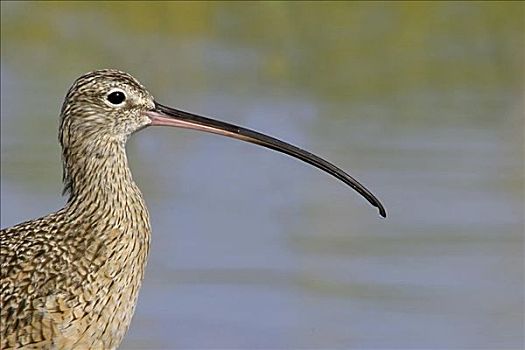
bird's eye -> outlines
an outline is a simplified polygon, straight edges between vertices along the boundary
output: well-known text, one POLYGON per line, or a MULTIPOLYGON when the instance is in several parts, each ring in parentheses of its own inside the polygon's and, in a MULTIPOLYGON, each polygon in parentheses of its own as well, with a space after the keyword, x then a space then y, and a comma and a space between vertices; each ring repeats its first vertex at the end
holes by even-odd
POLYGON ((118 89, 116 89, 112 91, 107 95, 107 101, 109 101, 109 103, 115 106, 121 105, 125 100, 126 99, 126 95, 123 90, 118 89))

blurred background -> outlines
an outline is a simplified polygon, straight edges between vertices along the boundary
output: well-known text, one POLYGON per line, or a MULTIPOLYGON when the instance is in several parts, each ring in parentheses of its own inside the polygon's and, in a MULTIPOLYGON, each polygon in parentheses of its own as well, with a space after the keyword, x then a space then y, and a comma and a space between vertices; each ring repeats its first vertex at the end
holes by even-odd
POLYGON ((358 178, 384 202, 389 216, 385 221, 362 197, 331 177, 294 159, 251 145, 203 133, 165 128, 150 128, 132 137, 127 147, 132 170, 149 206, 154 234, 147 271, 136 312, 122 349, 257 348, 279 349, 320 348, 516 349, 524 346, 524 5, 519 2, 418 3, 342 2, 225 2, 110 2, 1 2, 1 224, 2 228, 62 207, 60 150, 57 141, 58 114, 67 89, 80 74, 99 68, 117 68, 132 73, 163 103, 262 131, 307 149, 330 160, 358 178))

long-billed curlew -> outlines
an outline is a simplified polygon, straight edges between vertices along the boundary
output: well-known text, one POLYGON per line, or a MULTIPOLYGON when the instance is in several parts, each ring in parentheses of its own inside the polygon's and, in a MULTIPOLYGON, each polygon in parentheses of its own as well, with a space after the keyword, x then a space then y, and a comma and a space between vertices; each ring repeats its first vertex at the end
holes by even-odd
POLYGON ((54 213, 4 229, 0 233, 0 349, 40 348, 47 349, 115 349, 122 340, 131 320, 143 276, 149 248, 151 231, 148 212, 141 193, 132 178, 125 151, 126 139, 133 133, 148 126, 163 125, 206 131, 250 142, 296 157, 336 177, 364 196, 385 218, 386 212, 379 200, 353 178, 332 164, 310 153, 284 142, 257 132, 161 105, 152 96, 137 80, 128 74, 115 70, 98 70, 84 75, 77 79, 68 92, 62 107, 60 119, 59 138, 62 149, 64 192, 70 195, 64 208, 54 213))

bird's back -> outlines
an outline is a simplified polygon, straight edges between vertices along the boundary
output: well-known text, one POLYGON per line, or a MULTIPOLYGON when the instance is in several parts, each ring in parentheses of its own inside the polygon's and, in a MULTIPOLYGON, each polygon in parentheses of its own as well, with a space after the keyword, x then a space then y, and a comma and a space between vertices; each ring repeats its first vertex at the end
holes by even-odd
POLYGON ((58 212, 5 229, 0 232, 0 348, 5 349, 22 347, 52 349, 109 349, 117 347, 128 328, 135 305, 149 247, 149 222, 146 210, 138 224, 117 224, 97 219, 92 215, 76 216, 64 209, 58 212))

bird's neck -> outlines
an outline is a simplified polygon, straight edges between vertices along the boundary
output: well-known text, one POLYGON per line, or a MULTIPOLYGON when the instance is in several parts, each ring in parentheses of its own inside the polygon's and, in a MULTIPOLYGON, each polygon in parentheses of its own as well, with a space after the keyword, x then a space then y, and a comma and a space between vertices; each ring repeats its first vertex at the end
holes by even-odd
POLYGON ((81 208, 85 211, 90 209, 102 215, 112 213, 112 217, 123 215, 128 216, 130 210, 147 213, 142 195, 132 178, 125 150, 125 144, 122 140, 109 138, 99 139, 86 143, 71 146, 63 150, 65 191, 69 191, 68 207, 77 211, 81 208))
MULTIPOLYGON (((114 349, 120 343, 130 323, 136 302, 140 285, 143 278, 150 244, 151 231, 148 212, 140 191, 133 181, 125 151, 124 142, 108 139, 98 143, 74 145, 64 149, 65 182, 70 192, 70 199, 61 214, 68 218, 64 222, 71 226, 66 229, 69 249, 78 261, 71 264, 85 268, 88 276, 93 276, 85 287, 85 295, 94 295, 105 302, 94 302, 92 308, 93 320, 104 320, 107 325, 94 333, 93 338, 103 338, 107 334, 111 334, 103 348, 114 349)), ((73 267, 71 274, 75 275, 79 270, 73 267)))

